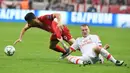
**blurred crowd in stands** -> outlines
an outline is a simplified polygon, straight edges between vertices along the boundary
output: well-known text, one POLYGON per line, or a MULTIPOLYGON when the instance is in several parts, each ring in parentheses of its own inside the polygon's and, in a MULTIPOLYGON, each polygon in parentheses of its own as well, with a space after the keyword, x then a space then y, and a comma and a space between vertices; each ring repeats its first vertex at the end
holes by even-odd
POLYGON ((129 13, 130 15, 130 0, 0 0, 0 8, 14 8, 27 9, 42 10, 48 10, 63 11, 70 11, 85 12, 94 12, 109 13, 129 13))

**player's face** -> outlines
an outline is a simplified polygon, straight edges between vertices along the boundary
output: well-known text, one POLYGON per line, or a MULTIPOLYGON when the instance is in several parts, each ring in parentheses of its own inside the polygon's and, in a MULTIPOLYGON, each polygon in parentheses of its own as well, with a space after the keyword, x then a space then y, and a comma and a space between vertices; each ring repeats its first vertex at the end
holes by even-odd
POLYGON ((89 27, 87 26, 81 26, 82 36, 85 37, 89 34, 89 27))

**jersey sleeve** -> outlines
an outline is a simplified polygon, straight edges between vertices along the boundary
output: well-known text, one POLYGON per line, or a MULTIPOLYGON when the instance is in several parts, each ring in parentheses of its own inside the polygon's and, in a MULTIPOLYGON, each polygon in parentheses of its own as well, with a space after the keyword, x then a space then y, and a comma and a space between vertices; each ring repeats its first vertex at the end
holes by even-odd
POLYGON ((61 39, 62 36, 60 35, 62 34, 60 30, 57 25, 57 22, 53 21, 52 22, 51 26, 53 30, 53 32, 59 40, 60 39, 61 39))
POLYGON ((78 40, 77 38, 76 40, 70 47, 71 50, 74 51, 78 50, 79 49, 78 40))
POLYGON ((51 20, 52 21, 51 25, 52 31, 53 29, 53 34, 55 34, 57 38, 61 39, 59 38, 63 37, 61 36, 61 32, 57 26, 57 22, 55 21, 54 20, 53 14, 47 14, 49 15, 45 15, 44 18, 46 20, 51 20))
POLYGON ((98 35, 94 35, 93 38, 93 42, 97 44, 98 46, 102 47, 102 44, 100 39, 98 35))
POLYGON ((44 15, 39 17, 41 21, 42 20, 53 20, 54 19, 52 14, 47 14, 49 15, 44 15))

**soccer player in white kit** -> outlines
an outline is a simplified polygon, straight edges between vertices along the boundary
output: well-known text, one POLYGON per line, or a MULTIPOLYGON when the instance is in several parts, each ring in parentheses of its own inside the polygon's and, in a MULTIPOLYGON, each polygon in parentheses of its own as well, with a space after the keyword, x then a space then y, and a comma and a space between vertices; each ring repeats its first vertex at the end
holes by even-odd
POLYGON ((70 46, 70 53, 79 49, 81 51, 82 55, 83 56, 74 56, 70 55, 66 57, 70 62, 77 64, 81 64, 85 65, 90 64, 95 64, 98 60, 99 62, 99 55, 100 53, 103 57, 112 62, 117 66, 121 66, 124 62, 125 61, 120 61, 115 59, 107 50, 102 47, 102 45, 101 41, 97 35, 95 35, 89 34, 90 30, 88 26, 89 25, 84 24, 82 26, 81 24, 82 37, 77 38, 75 42, 70 46))

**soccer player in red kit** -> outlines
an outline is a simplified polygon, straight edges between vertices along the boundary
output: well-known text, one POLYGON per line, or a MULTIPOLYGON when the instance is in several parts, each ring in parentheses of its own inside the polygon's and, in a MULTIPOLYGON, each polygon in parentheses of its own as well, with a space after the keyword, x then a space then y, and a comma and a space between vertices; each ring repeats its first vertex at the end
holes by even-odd
POLYGON ((25 19, 27 22, 27 23, 23 28, 21 32, 19 38, 13 43, 15 44, 22 41, 22 38, 24 34, 29 28, 34 27, 39 28, 48 32, 52 33, 50 40, 50 44, 49 48, 55 51, 63 53, 61 56, 61 57, 65 55, 66 53, 67 55, 68 50, 59 46, 58 43, 59 41, 63 46, 63 47, 67 45, 62 41, 64 40, 70 44, 70 45, 76 40, 74 39, 73 39, 70 33, 68 28, 64 25, 61 23, 61 18, 60 14, 57 13, 45 15, 38 17, 37 17, 31 12, 29 13, 27 13, 25 17, 25 19))

